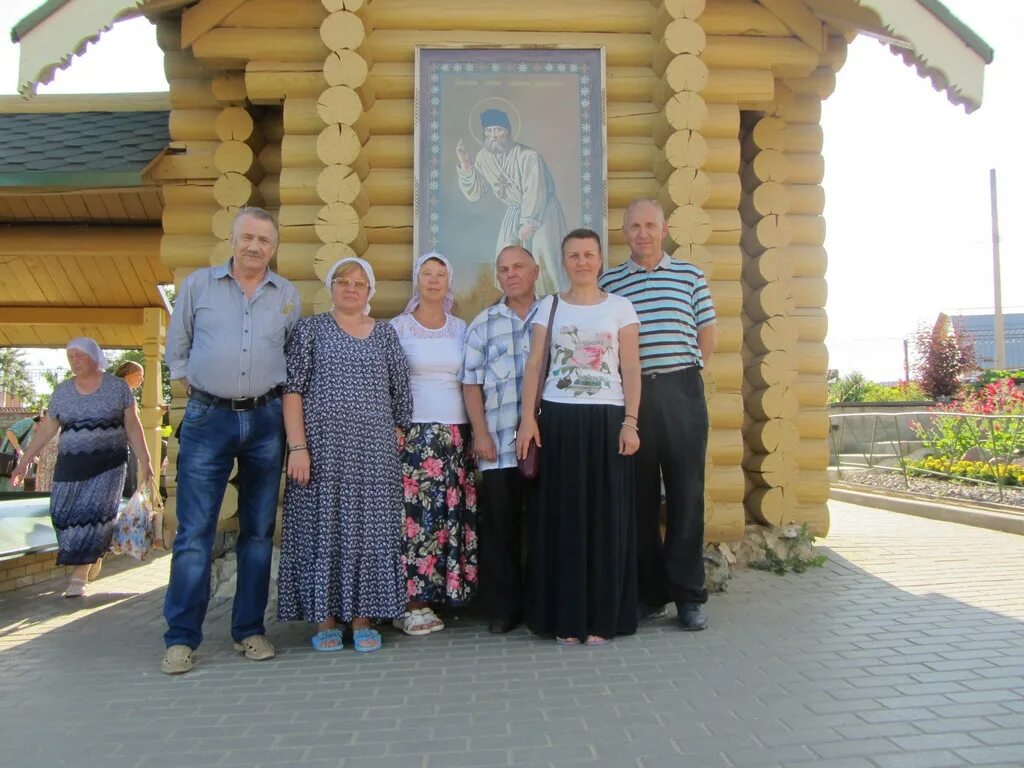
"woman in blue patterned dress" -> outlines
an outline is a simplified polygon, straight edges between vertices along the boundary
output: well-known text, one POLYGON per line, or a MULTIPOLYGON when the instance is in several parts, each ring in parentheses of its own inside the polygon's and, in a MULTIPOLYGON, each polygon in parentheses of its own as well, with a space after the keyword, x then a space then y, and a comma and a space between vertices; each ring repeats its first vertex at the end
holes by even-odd
POLYGON ((67 356, 73 377, 57 385, 43 419, 11 478, 14 485, 21 484, 26 469, 59 430, 60 438, 50 503, 51 516, 58 540, 57 565, 74 566, 64 597, 79 597, 85 594, 91 567, 95 568, 109 548, 125 478, 128 442, 144 467, 143 479, 148 484, 154 473, 134 399, 128 386, 122 379, 104 372, 106 359, 98 344, 92 338, 78 337, 67 344, 67 356))
POLYGON ((339 621, 352 623, 354 649, 364 652, 380 649, 381 637, 371 626, 371 618, 392 619, 404 611, 405 589, 400 566, 403 505, 397 429, 408 426, 413 412, 408 367, 396 334, 389 324, 368 317, 375 281, 371 266, 360 258, 340 260, 325 278, 334 306, 331 311, 300 320, 288 344, 288 375, 283 402, 288 454, 279 579, 279 620, 306 620, 317 624, 312 647, 325 652, 343 648, 339 621))

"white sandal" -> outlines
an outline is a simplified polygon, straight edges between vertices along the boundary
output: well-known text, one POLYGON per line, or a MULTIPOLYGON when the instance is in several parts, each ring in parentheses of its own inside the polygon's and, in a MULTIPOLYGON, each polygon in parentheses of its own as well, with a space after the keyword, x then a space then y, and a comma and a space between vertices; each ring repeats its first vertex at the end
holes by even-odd
POLYGON ((407 611, 393 621, 394 627, 411 636, 424 636, 436 631, 431 622, 440 622, 430 608, 407 611))
POLYGON ((66 588, 62 595, 63 598, 85 597, 87 590, 87 585, 85 580, 71 578, 68 583, 66 588))
POLYGON ((429 628, 429 632, 439 632, 445 628, 445 624, 433 611, 431 607, 427 606, 426 608, 420 609, 424 622, 429 628))

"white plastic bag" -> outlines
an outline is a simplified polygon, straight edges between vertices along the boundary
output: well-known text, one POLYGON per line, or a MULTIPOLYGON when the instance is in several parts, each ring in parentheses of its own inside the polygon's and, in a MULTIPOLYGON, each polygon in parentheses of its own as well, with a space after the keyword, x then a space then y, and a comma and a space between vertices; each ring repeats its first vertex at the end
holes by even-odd
POLYGON ((154 497, 158 508, 161 502, 158 493, 154 496, 154 489, 140 486, 116 519, 111 546, 112 551, 127 555, 139 561, 145 560, 153 549, 154 538, 162 540, 162 534, 157 526, 162 526, 161 516, 154 511, 154 497))

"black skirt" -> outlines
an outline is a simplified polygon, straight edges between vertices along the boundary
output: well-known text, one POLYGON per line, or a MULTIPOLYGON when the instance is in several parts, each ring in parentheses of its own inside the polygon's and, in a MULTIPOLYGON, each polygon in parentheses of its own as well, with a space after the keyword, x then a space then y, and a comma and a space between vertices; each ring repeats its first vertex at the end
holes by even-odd
POLYGON ((633 458, 618 455, 618 439, 624 415, 624 407, 543 402, 539 422, 542 446, 533 529, 530 534, 528 574, 529 593, 528 626, 537 634, 584 639, 590 634, 606 638, 635 632, 637 625, 637 601, 633 458))

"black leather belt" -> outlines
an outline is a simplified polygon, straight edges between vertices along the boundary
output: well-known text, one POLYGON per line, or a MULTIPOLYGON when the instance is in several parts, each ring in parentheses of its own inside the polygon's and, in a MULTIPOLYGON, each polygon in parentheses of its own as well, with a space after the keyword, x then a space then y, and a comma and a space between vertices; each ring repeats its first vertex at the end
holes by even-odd
POLYGON ((231 399, 221 398, 193 387, 189 391, 189 397, 207 405, 218 407, 228 407, 235 411, 247 411, 262 407, 281 396, 283 389, 280 385, 262 395, 255 397, 231 399))

